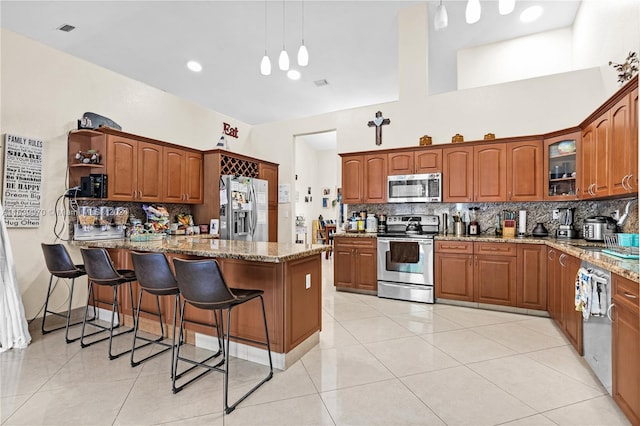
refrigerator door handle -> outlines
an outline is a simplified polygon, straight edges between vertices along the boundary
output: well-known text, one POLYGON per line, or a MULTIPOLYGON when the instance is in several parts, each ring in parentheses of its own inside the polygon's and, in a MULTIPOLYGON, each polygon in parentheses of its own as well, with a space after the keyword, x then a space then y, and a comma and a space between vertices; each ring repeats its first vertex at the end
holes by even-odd
POLYGON ((252 208, 250 226, 251 241, 255 241, 255 233, 257 225, 257 207, 256 192, 255 187, 252 183, 250 187, 251 199, 252 208))

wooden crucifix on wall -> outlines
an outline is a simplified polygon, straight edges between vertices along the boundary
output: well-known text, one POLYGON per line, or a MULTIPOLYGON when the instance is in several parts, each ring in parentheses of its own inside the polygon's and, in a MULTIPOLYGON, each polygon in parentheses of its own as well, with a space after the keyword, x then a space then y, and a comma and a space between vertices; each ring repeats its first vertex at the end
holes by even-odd
POLYGON ((382 126, 390 124, 390 119, 382 117, 382 113, 379 111, 376 112, 374 120, 368 122, 368 127, 376 127, 376 145, 381 145, 382 141, 382 126))

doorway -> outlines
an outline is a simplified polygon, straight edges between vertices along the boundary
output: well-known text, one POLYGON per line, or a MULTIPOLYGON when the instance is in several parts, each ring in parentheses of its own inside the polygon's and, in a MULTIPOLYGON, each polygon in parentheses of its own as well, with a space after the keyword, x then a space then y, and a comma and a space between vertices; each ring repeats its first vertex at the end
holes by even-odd
POLYGON ((320 216, 326 222, 337 223, 340 209, 337 192, 340 186, 341 163, 337 151, 337 134, 334 130, 294 136, 294 172, 295 176, 293 193, 296 228, 294 236, 295 242, 304 243, 321 243, 314 228, 314 221, 318 221, 320 216))

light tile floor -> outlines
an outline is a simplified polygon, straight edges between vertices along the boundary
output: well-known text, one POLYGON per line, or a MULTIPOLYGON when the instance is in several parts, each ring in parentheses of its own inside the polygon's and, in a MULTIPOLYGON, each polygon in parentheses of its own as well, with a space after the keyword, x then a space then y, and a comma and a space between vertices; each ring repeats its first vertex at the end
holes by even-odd
MULTIPOLYGON (((332 284, 332 260, 323 260, 323 327, 319 345, 284 372, 277 371, 273 379, 246 400, 230 415, 223 415, 222 375, 213 372, 174 395, 170 389, 168 353, 134 368, 130 367, 128 357, 108 361, 105 342, 81 350, 78 343, 64 345, 62 332, 41 336, 38 330, 32 332, 33 342, 28 348, 0 354, 1 425, 73 424, 138 425, 168 424, 173 425, 420 425, 612 425, 629 423, 582 359, 575 352, 550 319, 443 305, 419 304, 335 291, 332 284)), ((251 381, 265 373, 264 366, 236 360, 231 392, 236 395, 252 386, 251 381)), ((196 354, 204 351, 190 347, 196 354)))

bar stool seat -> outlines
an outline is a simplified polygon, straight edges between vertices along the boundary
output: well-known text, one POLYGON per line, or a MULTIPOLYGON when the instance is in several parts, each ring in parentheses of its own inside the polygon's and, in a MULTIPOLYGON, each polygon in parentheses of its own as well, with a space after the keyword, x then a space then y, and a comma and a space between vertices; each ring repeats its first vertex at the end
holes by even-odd
POLYGON ((173 362, 176 340, 176 321, 180 294, 177 282, 163 253, 147 253, 131 252, 135 272, 140 288, 138 298, 137 309, 135 315, 133 343, 131 353, 131 366, 134 367, 147 360, 155 357, 171 349, 171 377, 174 377, 173 362), (158 316, 160 325, 160 336, 155 339, 144 337, 138 335, 140 311, 158 316), (173 331, 171 344, 165 343, 164 326, 159 300, 160 296, 173 296, 173 331), (150 344, 156 344, 165 348, 137 361, 135 359, 135 350, 150 344), (143 291, 155 296, 157 307, 157 313, 142 310, 142 301, 143 291), (138 339, 146 341, 146 343, 136 348, 136 343, 138 339))
POLYGON ((118 304, 118 288, 124 284, 129 284, 129 293, 133 305, 134 302, 133 294, 131 282, 136 281, 136 276, 134 271, 125 269, 117 270, 114 266, 112 261, 107 251, 102 248, 81 248, 84 263, 89 281, 89 290, 83 323, 80 341, 81 347, 84 348, 105 340, 109 339, 108 355, 110 360, 115 359, 127 353, 131 352, 131 349, 115 354, 112 353, 112 348, 113 338, 129 333, 134 332, 134 327, 120 332, 116 334, 112 333, 115 329, 120 327, 120 317, 117 325, 115 325, 115 316, 120 314, 118 304), (113 297, 110 327, 106 327, 96 323, 92 325, 101 329, 98 331, 85 335, 86 321, 90 298, 95 294, 94 285, 110 286, 113 290, 113 297), (86 343, 85 338, 105 331, 109 331, 109 336, 86 343))
POLYGON ((273 377, 273 369, 267 323, 262 290, 256 290, 229 288, 226 284, 217 260, 188 260, 174 259, 174 267, 178 284, 183 300, 181 305, 180 324, 181 335, 185 308, 187 303, 197 308, 214 311, 216 332, 218 337, 223 336, 224 341, 221 347, 223 359, 214 365, 204 363, 213 357, 200 362, 185 358, 180 356, 180 346, 176 347, 174 371, 177 371, 178 361, 184 361, 208 370, 178 387, 175 386, 176 375, 173 381, 174 393, 179 391, 187 385, 213 370, 224 373, 224 409, 227 414, 233 411, 236 407, 240 403, 267 381, 273 377), (228 404, 229 368, 230 354, 229 349, 231 337, 266 347, 269 361, 269 372, 262 380, 232 404, 228 404), (261 304, 265 335, 265 341, 259 341, 231 335, 231 313, 233 308, 255 299, 259 300, 261 304), (227 314, 226 320, 222 320, 224 309, 227 314))
MULTIPOLYGON (((75 279, 86 275, 86 271, 84 265, 80 264, 74 264, 66 248, 63 244, 49 244, 41 243, 46 265, 50 275, 42 322, 41 329, 43 335, 47 333, 65 328, 65 340, 67 344, 76 341, 81 337, 69 339, 68 335, 70 326, 82 324, 82 321, 70 323, 71 312, 74 289, 75 279), (53 277, 65 279, 71 279, 67 311, 65 314, 48 310, 49 302, 52 291, 53 277), (66 325, 54 328, 46 329, 46 325, 47 314, 53 315, 66 318, 66 325)), ((90 321, 96 318, 96 312, 94 307, 94 316, 90 321)))

